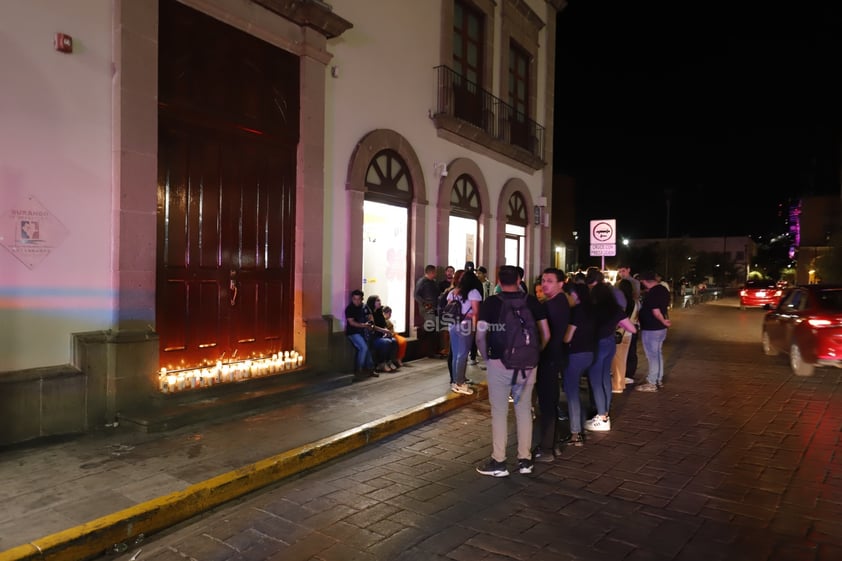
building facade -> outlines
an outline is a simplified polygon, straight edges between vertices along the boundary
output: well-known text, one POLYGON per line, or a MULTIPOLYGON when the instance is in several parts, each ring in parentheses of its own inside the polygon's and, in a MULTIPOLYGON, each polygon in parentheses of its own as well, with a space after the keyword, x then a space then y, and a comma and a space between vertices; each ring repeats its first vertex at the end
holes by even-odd
POLYGON ((426 264, 461 266, 469 260, 493 270, 504 263, 521 265, 532 277, 552 260, 547 209, 551 206, 555 22, 564 0, 338 0, 333 2, 270 0, 82 0, 77 2, 12 0, 0 6, 3 67, 17 70, 0 95, 5 125, 0 137, 0 216, 4 217, 0 256, 0 404, 10 420, 0 431, 0 445, 51 435, 86 431, 109 423, 163 395, 190 392, 199 398, 213 386, 248 378, 282 376, 288 369, 349 370, 350 360, 342 320, 350 289, 379 294, 395 311, 395 324, 412 338, 416 319, 411 293, 426 264))

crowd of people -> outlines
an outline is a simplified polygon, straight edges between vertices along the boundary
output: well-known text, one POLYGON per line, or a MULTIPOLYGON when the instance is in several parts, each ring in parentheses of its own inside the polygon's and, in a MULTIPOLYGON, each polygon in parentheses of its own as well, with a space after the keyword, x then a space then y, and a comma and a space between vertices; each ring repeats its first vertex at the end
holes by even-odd
MULTIPOLYGON (((631 383, 641 392, 657 392, 664 383, 662 348, 671 323, 668 316, 670 296, 658 275, 651 271, 632 276, 630 266, 620 266, 616 283, 609 284, 597 266, 569 276, 557 268, 546 268, 528 292, 522 267, 500 266, 493 285, 484 266, 476 268, 469 260, 462 269, 446 266, 443 280, 437 280, 437 267, 429 264, 415 286, 417 333, 422 356, 447 359, 451 392, 473 395, 473 382, 468 376, 469 364, 485 369, 492 420, 492 457, 477 468, 478 473, 498 477, 509 476, 506 460, 508 409, 512 403, 517 427, 517 471, 530 474, 535 462, 554 462, 565 446, 584 446, 586 432, 610 432, 612 395, 623 393, 631 383), (635 384, 638 340, 649 363, 645 383, 635 384), (570 431, 560 435, 558 419, 568 418, 570 431), (560 409, 560 391, 566 394, 567 412, 560 409), (537 442, 533 445, 533 418, 538 418, 537 442), (588 404, 583 403, 582 390, 587 388, 588 404)), ((406 352, 406 339, 396 332, 389 319, 392 311, 374 294, 363 304, 363 293, 356 289, 345 312, 347 337, 356 349, 355 379, 399 370, 406 352)))

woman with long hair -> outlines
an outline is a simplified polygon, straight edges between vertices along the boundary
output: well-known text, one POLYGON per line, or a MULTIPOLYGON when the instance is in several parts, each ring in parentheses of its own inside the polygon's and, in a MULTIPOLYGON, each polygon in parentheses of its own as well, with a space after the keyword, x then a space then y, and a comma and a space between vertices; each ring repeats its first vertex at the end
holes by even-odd
POLYGON ((468 357, 474 340, 482 295, 482 284, 472 270, 465 270, 454 289, 449 292, 447 296, 448 303, 455 302, 459 305, 459 316, 451 320, 448 327, 451 342, 452 372, 451 391, 468 395, 473 394, 466 381, 466 373, 468 357))
POLYGON ((570 306, 570 320, 563 341, 567 346, 568 360, 567 367, 563 369, 562 387, 567 399, 571 435, 566 441, 568 445, 581 446, 585 443, 582 434, 582 426, 583 418, 580 395, 580 379, 593 361, 595 346, 595 324, 588 287, 583 284, 565 283, 563 290, 567 293, 570 306))
POLYGON ((376 365, 375 372, 393 372, 398 369, 392 366, 392 362, 396 359, 397 351, 397 343, 390 332, 387 328, 380 297, 376 295, 371 295, 367 300, 366 304, 372 314, 373 321, 371 326, 373 330, 371 344, 376 365))
POLYGON ((595 327, 596 350, 593 363, 588 369, 588 376, 596 410, 596 415, 584 424, 586 430, 593 431, 609 431, 611 427, 609 415, 612 392, 611 366, 616 350, 615 332, 618 325, 631 332, 635 332, 635 327, 626 316, 624 311, 618 303, 611 286, 603 282, 597 282, 590 291, 595 327))
POLYGON ((396 359, 392 361, 393 365, 397 368, 400 368, 407 351, 407 339, 395 331, 394 325, 391 320, 392 308, 388 306, 383 306, 383 316, 385 319, 386 328, 390 331, 397 344, 397 352, 396 359))

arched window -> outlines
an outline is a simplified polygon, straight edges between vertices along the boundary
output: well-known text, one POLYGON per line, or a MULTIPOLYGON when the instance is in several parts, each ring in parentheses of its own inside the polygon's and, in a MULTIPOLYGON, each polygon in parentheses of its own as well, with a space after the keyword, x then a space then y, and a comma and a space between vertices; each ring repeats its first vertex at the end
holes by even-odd
POLYGON ((478 220, 482 212, 479 191, 473 179, 468 174, 463 174, 455 180, 451 193, 451 205, 449 227, 448 263, 459 269, 468 261, 476 263, 478 230, 478 220))
POLYGON ((365 182, 366 189, 363 212, 363 291, 368 295, 378 294, 384 306, 392 307, 392 320, 398 332, 407 331, 408 305, 408 265, 407 254, 409 239, 409 207, 413 194, 413 186, 407 165, 398 153, 390 149, 379 151, 372 159, 366 169, 365 182))
POLYGON ((461 216, 467 218, 478 218, 482 212, 478 188, 471 177, 468 174, 464 174, 455 180, 451 195, 451 215, 456 216, 461 216))
POLYGON ((413 190, 412 182, 406 164, 398 154, 392 150, 386 149, 376 154, 367 168, 365 179, 365 185, 367 190, 366 199, 378 199, 382 196, 391 200, 408 203, 412 200, 413 190))
POLYGON ((511 196, 508 202, 508 208, 506 217, 505 236, 505 263, 508 265, 513 265, 525 267, 525 263, 526 229, 529 223, 528 212, 525 199, 520 192, 514 192, 511 196))

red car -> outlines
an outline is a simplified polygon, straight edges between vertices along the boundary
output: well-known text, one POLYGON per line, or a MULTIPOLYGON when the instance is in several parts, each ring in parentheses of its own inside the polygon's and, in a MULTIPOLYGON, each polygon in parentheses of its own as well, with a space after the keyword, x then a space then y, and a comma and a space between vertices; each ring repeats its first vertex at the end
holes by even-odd
POLYGON ((813 374, 815 367, 828 366, 842 367, 842 285, 806 285, 792 288, 784 296, 777 307, 767 312, 764 318, 762 330, 762 347, 766 355, 775 355, 781 352, 788 354, 792 371, 798 376, 809 376, 813 374))
POLYGON ((768 280, 747 281, 740 292, 740 308, 744 309, 747 307, 762 307, 768 305, 776 307, 781 298, 783 291, 774 281, 768 280))

